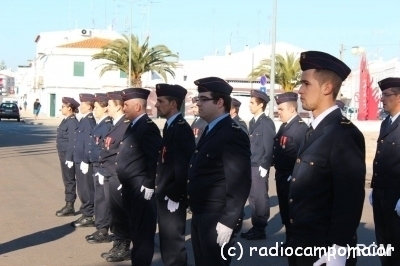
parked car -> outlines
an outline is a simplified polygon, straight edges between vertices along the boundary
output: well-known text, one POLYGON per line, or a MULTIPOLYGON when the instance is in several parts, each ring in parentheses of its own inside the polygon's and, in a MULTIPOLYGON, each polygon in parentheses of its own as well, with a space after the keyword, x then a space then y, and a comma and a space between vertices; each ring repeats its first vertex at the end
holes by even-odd
POLYGON ((17 119, 18 122, 20 122, 20 114, 19 109, 16 103, 12 103, 8 102, 6 103, 1 103, 0 106, 0 120, 3 118, 13 119, 17 119))

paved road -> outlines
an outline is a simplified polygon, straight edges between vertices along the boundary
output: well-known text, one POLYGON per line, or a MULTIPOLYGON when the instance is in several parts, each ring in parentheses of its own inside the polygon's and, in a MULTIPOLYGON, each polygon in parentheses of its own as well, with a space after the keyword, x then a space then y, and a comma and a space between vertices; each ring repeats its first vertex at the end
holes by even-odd
MULTIPOLYGON (((63 187, 59 170, 60 166, 55 148, 55 141, 56 127, 25 124, 11 121, 0 121, 0 265, 118 265, 130 265, 129 261, 118 263, 106 263, 99 253, 110 250, 111 244, 105 244, 91 245, 86 243, 84 236, 93 232, 93 228, 83 228, 75 229, 68 224, 80 216, 60 218, 55 216, 55 211, 63 205, 63 187)), ((272 205, 270 223, 267 231, 268 240, 250 241, 238 239, 244 248, 243 258, 239 261, 234 260, 232 265, 287 265, 286 258, 278 257, 262 257, 255 253, 251 258, 249 252, 251 246, 260 248, 275 246, 277 242, 283 241, 284 237, 278 211, 276 192, 273 178, 270 178, 270 192, 272 205)), ((366 198, 364 211, 359 231, 359 242, 370 245, 374 240, 372 213, 371 208, 366 198)), ((190 265, 194 265, 190 237, 189 224, 192 217, 188 216, 188 224, 187 244, 190 265)), ((371 266, 379 264, 378 258, 365 258, 359 258, 359 265, 371 266)), ((157 242, 156 252, 153 261, 153 265, 162 265, 157 242)), ((250 229, 249 208, 246 207, 246 219, 244 225, 245 230, 250 229)), ((78 201, 75 208, 79 208, 78 201)))

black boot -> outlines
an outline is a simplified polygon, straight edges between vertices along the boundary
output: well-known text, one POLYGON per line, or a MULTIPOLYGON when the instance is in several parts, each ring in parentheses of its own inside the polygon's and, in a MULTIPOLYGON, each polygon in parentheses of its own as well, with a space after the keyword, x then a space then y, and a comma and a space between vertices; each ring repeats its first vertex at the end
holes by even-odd
POLYGON ((107 243, 111 242, 111 239, 109 235, 108 234, 108 230, 103 228, 98 230, 92 234, 88 236, 86 236, 86 241, 91 244, 107 243))
POLYGON ((71 223, 71 226, 76 227, 93 227, 95 226, 94 217, 87 217, 83 215, 79 218, 79 219, 71 223))
POLYGON ((61 209, 56 212, 56 216, 60 217, 69 216, 73 216, 75 215, 74 202, 66 202, 66 205, 61 209))
POLYGON ((121 241, 118 247, 115 251, 115 252, 109 255, 106 259, 107 262, 118 262, 126 260, 130 260, 130 241, 121 241))
POLYGON ((105 259, 107 258, 116 252, 119 247, 121 241, 117 240, 116 239, 113 243, 113 247, 109 250, 111 251, 101 253, 101 257, 105 259))
POLYGON ((253 231, 248 234, 247 233, 246 239, 249 240, 253 240, 266 239, 266 234, 265 229, 261 228, 255 228, 253 231))

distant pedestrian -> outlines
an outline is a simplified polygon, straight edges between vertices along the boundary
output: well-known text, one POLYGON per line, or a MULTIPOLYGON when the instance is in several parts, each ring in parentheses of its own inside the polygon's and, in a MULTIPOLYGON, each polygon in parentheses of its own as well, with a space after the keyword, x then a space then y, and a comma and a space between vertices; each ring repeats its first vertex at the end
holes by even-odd
POLYGON ((33 110, 34 108, 33 114, 35 115, 35 119, 37 119, 39 113, 41 108, 41 104, 39 100, 40 99, 36 99, 36 101, 34 103, 33 110))
POLYGON ((26 111, 27 105, 27 101, 25 100, 23 104, 24 106, 24 111, 26 111))

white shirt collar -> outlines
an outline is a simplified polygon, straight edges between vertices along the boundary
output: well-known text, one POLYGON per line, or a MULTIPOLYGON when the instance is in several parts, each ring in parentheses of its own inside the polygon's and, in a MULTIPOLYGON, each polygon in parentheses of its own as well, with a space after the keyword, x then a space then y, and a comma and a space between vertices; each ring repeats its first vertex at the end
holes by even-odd
POLYGON ((123 116, 126 116, 123 114, 117 118, 113 120, 113 125, 115 126, 123 116))
POLYGON ((293 115, 286 123, 289 124, 297 115, 297 113, 293 115))
POLYGON ((263 112, 259 114, 260 115, 254 116, 255 123, 261 115, 265 113, 263 112))
POLYGON ((133 125, 142 117, 147 113, 144 113, 140 115, 132 121, 131 126, 135 126, 133 125))
POLYGON ((319 124, 325 117, 338 108, 338 106, 336 105, 333 106, 327 109, 319 115, 312 120, 311 125, 313 128, 315 130, 319 124))
POLYGON ((400 112, 397 113, 397 114, 392 117, 390 117, 392 121, 392 123, 397 119, 400 114, 400 112))
POLYGON ((106 115, 103 117, 99 120, 98 120, 97 124, 99 124, 105 119, 109 116, 106 115))

